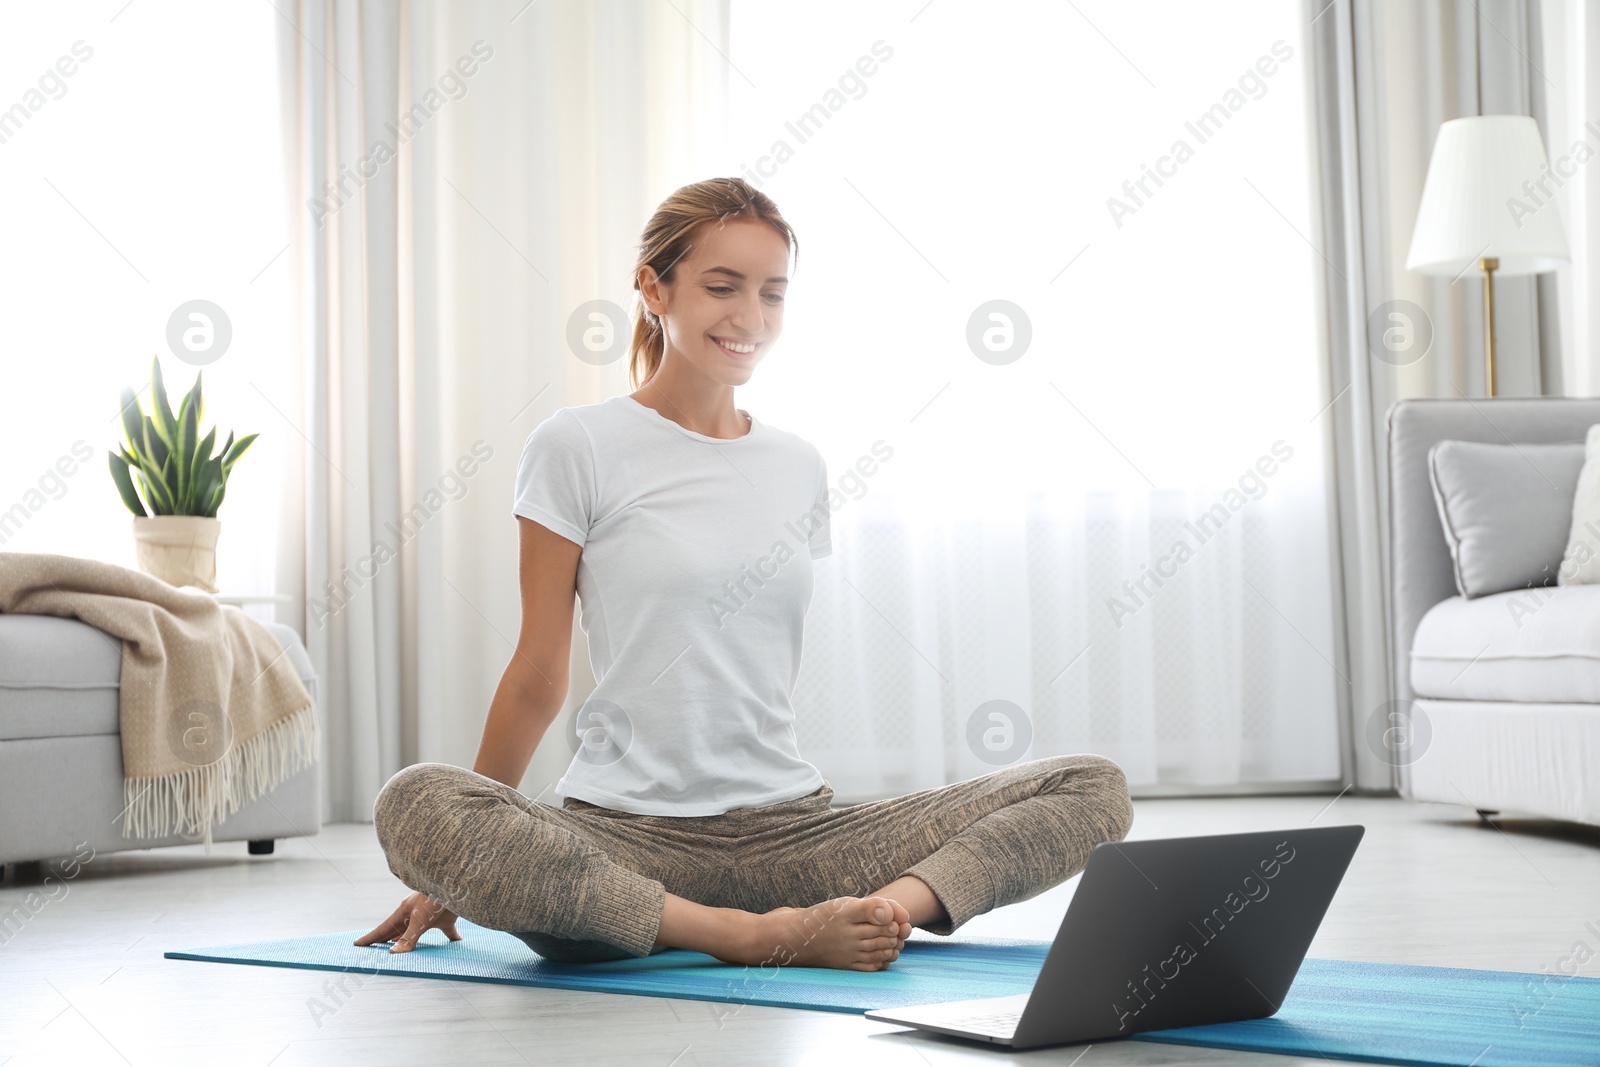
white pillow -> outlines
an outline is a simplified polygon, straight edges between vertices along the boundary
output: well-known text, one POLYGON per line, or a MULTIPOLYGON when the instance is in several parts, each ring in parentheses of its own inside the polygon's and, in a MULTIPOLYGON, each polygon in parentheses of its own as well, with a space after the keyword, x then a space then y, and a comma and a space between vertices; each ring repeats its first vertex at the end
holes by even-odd
POLYGON ((1600 584, 1600 423, 1588 429, 1585 445, 1585 461, 1579 475, 1574 496, 1571 525, 1563 561, 1558 570, 1558 585, 1600 584))

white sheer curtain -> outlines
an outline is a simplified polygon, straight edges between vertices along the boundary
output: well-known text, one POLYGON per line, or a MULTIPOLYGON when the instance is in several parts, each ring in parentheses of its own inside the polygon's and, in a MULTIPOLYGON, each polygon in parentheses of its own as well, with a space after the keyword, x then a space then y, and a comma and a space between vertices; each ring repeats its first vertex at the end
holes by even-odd
MULTIPOLYGON (((283 491, 279 562, 282 585, 294 592, 328 708, 328 817, 369 821, 377 789, 401 766, 421 759, 472 765, 491 698, 514 648, 520 617, 512 488, 520 447, 533 427, 561 406, 592 402, 626 389, 622 361, 598 368, 566 348, 567 318, 590 299, 626 300, 636 229, 668 190, 698 178, 703 124, 720 116, 721 56, 709 42, 725 38, 725 0, 674 0, 673 4, 560 0, 459 3, 278 0, 278 27, 294 233, 288 261, 297 302, 296 382, 273 400, 302 431, 283 491)), ((522 786, 539 796, 563 771, 573 749, 552 729, 522 786)), ((575 644, 574 705, 584 696, 581 631, 575 644)))
POLYGON ((1559 346, 1559 374, 1546 373, 1546 391, 1572 396, 1600 396, 1600 168, 1593 164, 1600 151, 1600 136, 1592 118, 1600 113, 1600 10, 1582 0, 1544 0, 1532 4, 1539 17, 1543 71, 1530 74, 1530 81, 1542 91, 1546 106, 1543 131, 1552 166, 1563 179, 1554 194, 1566 226, 1572 264, 1540 279, 1550 279, 1559 289, 1559 346), (1549 387, 1552 378, 1559 389, 1549 387))
POLYGON ((800 235, 783 339, 739 402, 820 446, 841 494, 833 519, 834 556, 820 563, 797 702, 800 748, 849 800, 938 785, 1024 758, 1086 750, 1114 757, 1144 791, 1339 782, 1341 771, 1329 539, 1325 448, 1311 223, 1306 12, 1281 3, 1144 8, 1126 5, 810 4, 803 20, 774 5, 732 0, 730 141, 713 170, 742 174, 772 195, 800 235))

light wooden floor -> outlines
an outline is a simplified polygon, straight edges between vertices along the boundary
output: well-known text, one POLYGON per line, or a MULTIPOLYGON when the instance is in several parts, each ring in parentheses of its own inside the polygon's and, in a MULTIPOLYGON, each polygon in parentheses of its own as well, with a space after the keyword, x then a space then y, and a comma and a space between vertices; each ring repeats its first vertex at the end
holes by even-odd
MULTIPOLYGON (((163 950, 372 927, 398 903, 405 890, 388 872, 368 825, 338 824, 311 838, 281 842, 272 857, 248 857, 241 842, 218 846, 210 858, 195 847, 99 855, 0 949, 0 1067, 76 1064, 352 1064, 624 1064, 657 1067, 747 1063, 934 1065, 977 1062, 1120 1064, 1250 1064, 1327 1063, 1125 1040, 1012 1054, 836 1013, 745 1006, 718 1022, 719 1003, 417 979, 370 977, 329 1016, 314 1016, 311 1003, 328 998, 325 972, 162 959, 163 950)), ((1600 829, 1508 816, 1498 829, 1482 827, 1469 809, 1346 796, 1331 804, 1331 796, 1137 800, 1133 839, 1302 825, 1365 824, 1367 835, 1309 953, 1314 956, 1539 972, 1569 953, 1578 940, 1600 950, 1585 922, 1600 926, 1600 829)), ((1047 939, 1053 936, 1077 883, 1076 879, 1035 899, 977 918, 962 933, 1047 939)), ((48 872, 26 865, 8 870, 0 889, 0 912, 20 902, 48 872)), ((1591 959, 1585 974, 1600 976, 1600 960, 1591 959)))

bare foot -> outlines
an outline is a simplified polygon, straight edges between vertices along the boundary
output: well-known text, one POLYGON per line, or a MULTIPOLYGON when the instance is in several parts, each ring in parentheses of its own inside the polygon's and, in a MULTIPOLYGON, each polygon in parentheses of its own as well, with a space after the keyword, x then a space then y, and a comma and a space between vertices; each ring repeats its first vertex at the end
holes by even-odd
POLYGON ((868 971, 884 970, 898 955, 911 930, 909 912, 895 900, 881 896, 861 897, 843 896, 805 908, 783 907, 752 917, 751 930, 726 961, 765 966, 782 965, 827 967, 868 971))

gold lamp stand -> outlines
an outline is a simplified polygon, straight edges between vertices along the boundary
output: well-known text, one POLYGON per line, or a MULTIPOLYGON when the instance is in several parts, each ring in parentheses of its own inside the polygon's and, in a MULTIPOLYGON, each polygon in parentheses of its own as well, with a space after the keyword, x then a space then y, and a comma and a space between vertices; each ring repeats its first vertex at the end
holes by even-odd
POLYGON ((1483 257, 1477 262, 1484 274, 1485 297, 1484 301, 1485 311, 1486 394, 1489 398, 1495 397, 1496 391, 1493 272, 1499 267, 1499 257, 1483 257))

